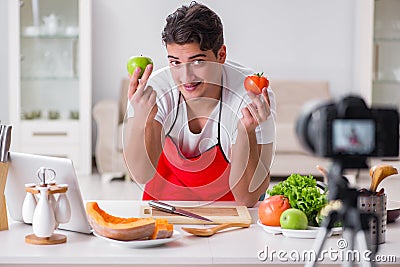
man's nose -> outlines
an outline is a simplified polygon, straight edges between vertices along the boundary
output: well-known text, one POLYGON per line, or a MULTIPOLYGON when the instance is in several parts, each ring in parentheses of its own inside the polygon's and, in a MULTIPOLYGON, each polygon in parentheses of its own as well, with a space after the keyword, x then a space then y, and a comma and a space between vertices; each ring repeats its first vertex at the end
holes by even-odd
POLYGON ((193 79, 193 71, 192 67, 190 63, 184 63, 183 65, 182 63, 182 68, 180 74, 181 72, 181 78, 182 82, 191 82, 193 79))

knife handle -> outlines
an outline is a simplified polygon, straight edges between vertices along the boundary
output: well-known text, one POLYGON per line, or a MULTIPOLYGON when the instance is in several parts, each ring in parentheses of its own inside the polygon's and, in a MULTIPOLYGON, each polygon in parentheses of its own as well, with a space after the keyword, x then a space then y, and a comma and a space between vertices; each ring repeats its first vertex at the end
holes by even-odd
POLYGON ((150 202, 149 200, 149 206, 155 208, 159 209, 160 210, 165 211, 169 213, 174 213, 176 209, 175 207, 165 203, 159 201, 155 201, 151 200, 150 202))

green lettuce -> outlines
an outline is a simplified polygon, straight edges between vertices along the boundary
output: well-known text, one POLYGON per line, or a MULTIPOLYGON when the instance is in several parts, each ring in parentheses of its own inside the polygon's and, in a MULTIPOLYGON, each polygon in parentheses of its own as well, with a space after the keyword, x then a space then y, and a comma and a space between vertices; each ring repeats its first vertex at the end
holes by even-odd
POLYGON ((327 191, 322 192, 316 185, 316 181, 311 175, 307 176, 303 176, 299 174, 292 174, 285 180, 272 187, 271 189, 267 190, 267 194, 271 196, 276 195, 282 195, 288 198, 290 203, 291 207, 301 210, 306 214, 310 226, 318 226, 316 219, 319 212, 327 203, 327 191))

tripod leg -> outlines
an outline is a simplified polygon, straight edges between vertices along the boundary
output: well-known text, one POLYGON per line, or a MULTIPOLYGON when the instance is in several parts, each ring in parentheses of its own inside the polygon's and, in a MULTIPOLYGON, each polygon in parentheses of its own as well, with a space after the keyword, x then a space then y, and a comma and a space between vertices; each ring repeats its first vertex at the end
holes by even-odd
POLYGON ((316 263, 320 255, 325 243, 328 236, 335 222, 337 221, 338 217, 338 212, 336 211, 331 211, 328 215, 323 222, 323 224, 318 234, 314 243, 313 250, 316 254, 315 255, 316 258, 312 261, 310 261, 304 265, 308 267, 315 266, 316 266, 316 263))
POLYGON ((345 248, 353 250, 354 249, 355 235, 354 229, 350 229, 346 228, 343 231, 343 236, 342 234, 343 239, 347 241, 347 247, 345 248))
POLYGON ((347 241, 346 252, 344 255, 343 263, 342 266, 348 266, 346 267, 354 266, 356 261, 360 261, 362 266, 371 267, 375 266, 374 262, 365 260, 368 255, 370 259, 374 259, 375 254, 369 248, 367 238, 365 232, 361 230, 357 231, 353 229, 348 229, 343 232, 343 239, 347 241), (371 255, 365 254, 368 251, 371 251, 371 255), (355 244, 357 244, 357 250, 355 250, 355 244))
POLYGON ((361 267, 362 266, 375 266, 375 262, 374 262, 371 260, 375 258, 375 254, 373 250, 369 249, 369 243, 365 232, 361 230, 357 232, 356 238, 358 246, 358 251, 360 254, 361 267), (372 252, 370 254, 366 254, 368 250, 372 252), (366 260, 366 257, 369 257, 369 261, 366 260))
POLYGON ((305 267, 312 267, 316 266, 316 263, 319 257, 323 247, 327 238, 328 234, 330 231, 331 230, 326 227, 324 227, 320 229, 318 234, 314 243, 313 251, 317 252, 315 253, 316 257, 314 261, 310 261, 305 264, 305 267))
POLYGON ((346 246, 344 246, 341 248, 340 249, 346 250, 345 257, 343 260, 342 266, 350 267, 355 265, 354 262, 347 258, 354 250, 355 234, 354 229, 349 228, 345 228, 343 231, 343 235, 342 236, 343 240, 347 242, 346 246))

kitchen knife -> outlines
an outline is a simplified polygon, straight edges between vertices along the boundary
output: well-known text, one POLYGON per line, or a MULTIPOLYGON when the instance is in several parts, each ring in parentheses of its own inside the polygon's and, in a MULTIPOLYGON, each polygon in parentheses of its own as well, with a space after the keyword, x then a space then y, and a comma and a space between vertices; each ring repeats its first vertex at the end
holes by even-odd
POLYGON ((6 125, 0 125, 0 150, 1 148, 1 141, 3 137, 3 131, 6 125))
POLYGON ((150 202, 149 200, 149 206, 153 208, 167 212, 167 213, 176 214, 188 217, 205 221, 210 222, 212 222, 213 221, 209 219, 191 212, 181 209, 179 209, 173 206, 159 201, 155 201, 151 200, 150 202))
POLYGON ((1 125, 3 126, 1 130, 0 137, 0 162, 7 162, 8 160, 8 156, 11 140, 11 132, 12 126, 8 125, 1 125))

